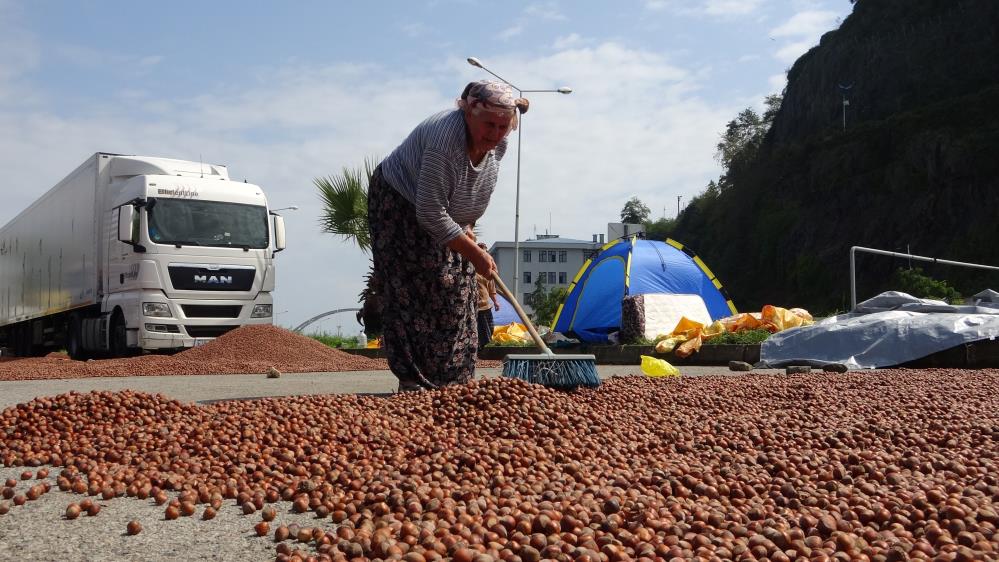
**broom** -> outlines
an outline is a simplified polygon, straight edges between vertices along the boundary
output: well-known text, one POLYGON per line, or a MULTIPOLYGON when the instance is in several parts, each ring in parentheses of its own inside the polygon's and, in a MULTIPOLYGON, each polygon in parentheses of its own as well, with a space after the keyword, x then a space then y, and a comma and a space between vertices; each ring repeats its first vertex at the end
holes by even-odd
POLYGON ((561 390, 573 390, 580 386, 596 387, 601 384, 596 370, 595 356, 582 354, 572 355, 565 354, 559 355, 554 354, 543 341, 515 297, 505 285, 497 273, 493 272, 492 278, 503 294, 511 303, 528 330, 535 344, 541 349, 542 353, 535 355, 522 354, 508 355, 504 358, 503 375, 561 390))

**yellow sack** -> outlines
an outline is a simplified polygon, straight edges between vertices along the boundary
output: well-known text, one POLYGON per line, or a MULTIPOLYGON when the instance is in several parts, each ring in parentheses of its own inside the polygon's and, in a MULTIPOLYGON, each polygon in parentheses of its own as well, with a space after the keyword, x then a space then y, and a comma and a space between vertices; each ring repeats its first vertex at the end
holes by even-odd
POLYGON ((370 340, 366 343, 366 348, 370 349, 374 349, 382 347, 381 346, 380 338, 374 338, 370 340))
POLYGON ((715 321, 704 329, 702 332, 702 336, 704 340, 707 340, 722 334, 726 332, 727 330, 723 322, 719 321, 715 321))
POLYGON ((674 366, 664 360, 645 355, 641 355, 641 368, 644 374, 650 377, 676 377, 680 376, 679 370, 674 366))
POLYGON ((810 325, 814 323, 809 313, 802 309, 795 309, 789 310, 784 308, 771 305, 765 305, 761 312, 763 327, 774 333, 796 327, 810 325))
POLYGON ((522 324, 514 322, 509 324, 495 327, 493 332, 492 341, 500 343, 522 343, 532 341, 526 327, 522 324))
POLYGON ((663 354, 671 352, 680 342, 677 338, 670 337, 661 340, 656 343, 655 348, 656 353, 663 353, 663 354))
POLYGON ((760 328, 762 324, 759 313, 743 313, 725 318, 721 320, 728 332, 735 332, 760 328))
POLYGON ((704 325, 701 323, 683 316, 678 322, 672 333, 669 335, 674 336, 684 336, 688 339, 693 336, 694 332, 703 329, 704 325))

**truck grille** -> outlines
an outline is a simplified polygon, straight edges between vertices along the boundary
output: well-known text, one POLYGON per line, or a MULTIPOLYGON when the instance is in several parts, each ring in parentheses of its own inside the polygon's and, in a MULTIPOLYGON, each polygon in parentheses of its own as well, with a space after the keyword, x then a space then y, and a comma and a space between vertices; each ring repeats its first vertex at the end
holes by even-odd
POLYGON ((182 290, 215 291, 248 291, 252 288, 256 269, 252 266, 221 266, 215 269, 206 264, 170 264, 168 268, 173 289, 182 290))
POLYGON ((185 325, 185 328, 189 336, 197 338, 202 337, 218 337, 238 327, 239 326, 197 326, 185 325))
POLYGON ((184 315, 188 318, 238 318, 242 309, 242 305, 181 305, 184 315))

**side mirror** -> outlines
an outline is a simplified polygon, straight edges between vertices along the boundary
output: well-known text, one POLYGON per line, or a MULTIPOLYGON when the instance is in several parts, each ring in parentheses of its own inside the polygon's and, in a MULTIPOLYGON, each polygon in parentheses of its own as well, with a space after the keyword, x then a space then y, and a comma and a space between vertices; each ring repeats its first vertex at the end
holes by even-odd
POLYGON ((137 244, 136 233, 133 229, 133 222, 136 217, 136 211, 132 204, 126 204, 118 208, 118 233, 117 237, 120 242, 132 245, 137 244))
POLYGON ((273 221, 274 235, 274 241, 275 251, 280 251, 285 249, 286 245, 285 226, 283 217, 279 215, 274 215, 273 221))

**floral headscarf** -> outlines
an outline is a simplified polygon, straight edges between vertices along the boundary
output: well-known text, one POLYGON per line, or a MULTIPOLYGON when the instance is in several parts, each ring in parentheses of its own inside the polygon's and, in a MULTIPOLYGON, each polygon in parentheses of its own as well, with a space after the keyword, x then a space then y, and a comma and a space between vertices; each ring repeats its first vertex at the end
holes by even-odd
POLYGON ((508 113, 514 111, 517 106, 518 99, 515 95, 513 88, 507 84, 496 81, 477 81, 469 84, 460 98, 456 101, 459 108, 466 109, 479 109, 499 113, 508 113))

